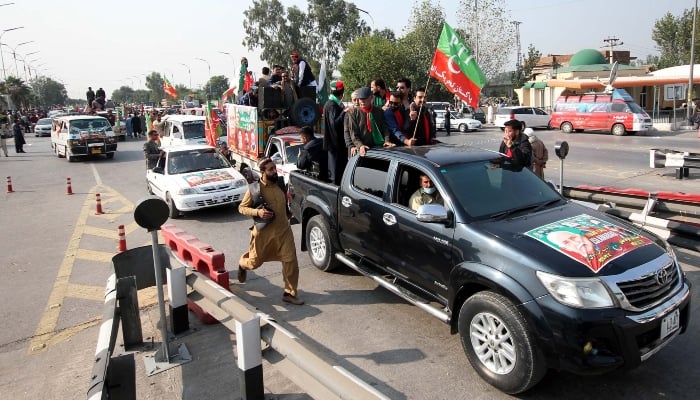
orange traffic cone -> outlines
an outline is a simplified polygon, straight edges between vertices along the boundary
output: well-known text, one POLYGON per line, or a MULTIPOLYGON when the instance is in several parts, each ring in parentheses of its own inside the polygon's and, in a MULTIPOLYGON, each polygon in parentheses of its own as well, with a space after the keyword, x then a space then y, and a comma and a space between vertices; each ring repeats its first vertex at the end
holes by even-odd
POLYGON ((12 185, 11 178, 10 176, 7 176, 7 193, 11 193, 14 192, 12 185))
POLYGON ((69 177, 67 177, 67 182, 66 180, 67 188, 67 195, 73 195, 72 187, 71 182, 71 178, 69 177))
POLYGON ((119 253, 123 252, 127 250, 126 244, 125 233, 124 225, 119 225, 118 228, 118 251, 119 253))
POLYGON ((102 209, 101 198, 99 193, 96 193, 96 213, 97 215, 104 214, 103 210, 102 209))

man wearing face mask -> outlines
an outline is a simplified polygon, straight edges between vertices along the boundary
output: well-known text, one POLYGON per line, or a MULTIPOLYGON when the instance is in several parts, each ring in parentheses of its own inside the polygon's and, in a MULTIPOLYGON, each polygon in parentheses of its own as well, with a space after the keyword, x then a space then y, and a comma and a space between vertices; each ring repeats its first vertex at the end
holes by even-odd
POLYGON ((441 196, 433 184, 430 178, 424 174, 420 174, 420 183, 421 187, 409 198, 409 207, 415 211, 417 211, 420 206, 426 204, 445 204, 441 196))

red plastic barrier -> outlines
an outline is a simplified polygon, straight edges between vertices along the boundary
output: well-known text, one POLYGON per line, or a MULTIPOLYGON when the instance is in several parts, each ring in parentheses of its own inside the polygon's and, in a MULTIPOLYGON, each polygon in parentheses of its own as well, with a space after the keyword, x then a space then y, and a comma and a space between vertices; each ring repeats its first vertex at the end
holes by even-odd
MULTIPOLYGON (((229 275, 225 268, 225 256, 223 252, 217 251, 209 244, 203 242, 191 235, 171 224, 166 224, 161 227, 161 231, 166 245, 182 260, 195 270, 207 276, 225 289, 230 290, 229 283, 229 275)), ((199 306, 188 300, 188 308, 196 314, 203 323, 214 323, 218 321, 207 313, 202 310, 199 306)))
MULTIPOLYGON (((650 192, 637 189, 621 189, 610 187, 603 187, 584 185, 579 185, 575 187, 582 190, 589 190, 605 192, 614 194, 618 194, 646 198, 650 197, 650 192)), ((669 200, 700 204, 700 194, 662 191, 660 192, 653 192, 658 200, 669 200)))

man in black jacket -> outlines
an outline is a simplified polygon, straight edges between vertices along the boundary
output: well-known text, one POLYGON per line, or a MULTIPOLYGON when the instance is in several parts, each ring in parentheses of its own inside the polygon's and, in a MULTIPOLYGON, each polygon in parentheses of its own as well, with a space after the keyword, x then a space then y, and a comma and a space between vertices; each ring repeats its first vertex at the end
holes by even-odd
POLYGON ((506 155, 506 158, 511 162, 514 167, 520 168, 525 167, 530 168, 532 163, 532 147, 527 137, 521 133, 522 129, 521 121, 514 119, 504 123, 504 137, 499 148, 499 152, 506 155))
POLYGON ((315 137, 313 130, 310 126, 305 126, 301 128, 301 140, 303 144, 303 148, 299 152, 297 163, 297 168, 304 170, 311 171, 319 174, 319 179, 326 181, 328 175, 327 166, 327 152, 323 150, 323 140, 315 137))
POLYGON ((325 128, 325 133, 323 139, 323 149, 327 151, 328 165, 328 177, 333 183, 339 184, 348 161, 348 153, 344 138, 344 128, 345 106, 342 101, 344 94, 344 83, 338 80, 330 82, 331 95, 325 105, 323 112, 325 128))

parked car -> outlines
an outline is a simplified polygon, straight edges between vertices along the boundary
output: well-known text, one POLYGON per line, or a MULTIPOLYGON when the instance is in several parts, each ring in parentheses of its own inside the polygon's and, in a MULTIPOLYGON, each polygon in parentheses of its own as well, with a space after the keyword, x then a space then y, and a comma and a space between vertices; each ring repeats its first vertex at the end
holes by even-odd
POLYGON ((475 109, 472 113, 472 118, 477 120, 484 124, 486 123, 486 117, 484 112, 480 109, 475 109))
POLYGON ((52 118, 43 118, 38 120, 34 127, 34 132, 36 137, 43 136, 51 136, 52 122, 52 118))
POLYGON ((545 111, 537 107, 523 106, 515 106, 511 107, 504 107, 497 111, 495 118, 494 125, 501 128, 503 131, 505 122, 513 119, 517 119, 523 123, 523 130, 525 127, 536 128, 545 128, 550 129, 551 116, 545 111))
MULTIPOLYGON (((461 132, 466 132, 476 130, 482 128, 482 123, 476 119, 470 118, 452 111, 451 116, 450 124, 451 130, 457 130, 461 132)), ((436 130, 445 130, 444 121, 445 110, 436 110, 436 130)))
POLYGON ((247 189, 247 181, 216 148, 206 145, 183 145, 161 148, 166 153, 158 162, 157 166, 147 171, 146 175, 148 192, 161 198, 168 204, 171 218, 178 218, 182 212, 223 205, 236 205, 241 201, 247 189))

